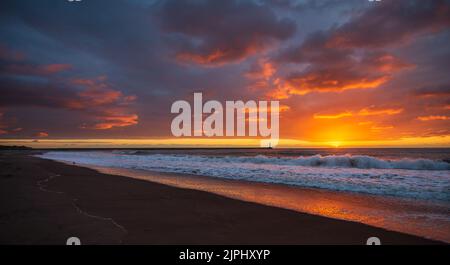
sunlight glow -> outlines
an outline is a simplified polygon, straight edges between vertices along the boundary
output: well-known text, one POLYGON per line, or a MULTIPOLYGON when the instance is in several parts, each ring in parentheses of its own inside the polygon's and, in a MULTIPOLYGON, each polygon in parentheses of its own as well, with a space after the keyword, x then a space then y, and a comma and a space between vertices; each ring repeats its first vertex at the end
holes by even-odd
MULTIPOLYGON (((0 140, 0 145, 22 145, 35 148, 245 148, 249 147, 254 148, 259 148, 263 139, 251 138, 228 139, 206 138, 155 138, 153 139, 38 139, 4 139, 0 140)), ((444 136, 420 137, 407 137, 398 139, 363 141, 340 140, 324 141, 309 141, 294 139, 280 139, 277 148, 317 148, 338 147, 342 148, 357 147, 367 147, 371 148, 380 147, 450 147, 450 135, 444 136)))

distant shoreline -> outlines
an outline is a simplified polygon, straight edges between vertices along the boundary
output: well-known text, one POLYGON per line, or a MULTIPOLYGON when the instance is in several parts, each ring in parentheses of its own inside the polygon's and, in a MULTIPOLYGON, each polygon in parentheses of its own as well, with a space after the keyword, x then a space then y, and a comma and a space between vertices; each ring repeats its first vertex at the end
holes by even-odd
POLYGON ((23 150, 46 151, 70 151, 74 150, 83 151, 108 150, 156 150, 154 151, 163 150, 273 150, 275 151, 288 150, 345 150, 370 149, 374 150, 381 149, 389 149, 396 150, 409 149, 413 150, 414 149, 418 150, 423 149, 450 149, 450 147, 337 147, 339 148, 333 147, 94 147, 90 148, 80 147, 67 147, 61 148, 57 147, 53 148, 35 148, 21 145, 23 146, 12 145, 14 146, 2 145, 0 143, 0 151, 7 150, 23 150))

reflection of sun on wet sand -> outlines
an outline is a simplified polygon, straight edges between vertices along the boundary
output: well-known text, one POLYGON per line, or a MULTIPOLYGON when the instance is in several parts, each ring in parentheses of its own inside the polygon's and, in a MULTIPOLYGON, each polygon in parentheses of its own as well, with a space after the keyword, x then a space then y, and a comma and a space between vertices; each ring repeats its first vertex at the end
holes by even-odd
MULTIPOLYGON (((141 180, 118 176, 101 174, 93 170, 23 155, 9 155, 0 155, 0 161, 2 166, 1 205, 2 224, 0 227, 1 243, 36 244, 64 244, 68 237, 77 236, 86 244, 92 243, 157 244, 364 244, 366 239, 372 236, 379 236, 385 243, 407 243, 424 244, 434 242, 419 237, 388 231, 358 223, 338 220, 236 200, 201 191, 177 188, 141 180)), ((258 193, 263 197, 271 197, 272 190, 263 191, 258 193)))
POLYGON ((439 221, 424 220, 418 217, 432 213, 444 216, 448 213, 449 207, 444 205, 440 206, 417 201, 393 199, 387 197, 363 195, 352 193, 338 192, 320 189, 313 189, 257 182, 239 181, 182 174, 169 174, 139 170, 99 167, 89 166, 103 173, 127 176, 151 181, 177 187, 206 191, 236 199, 313 214, 334 218, 359 222, 388 229, 432 238, 450 242, 450 223, 445 220, 439 221), (401 219, 397 218, 401 214, 401 219))

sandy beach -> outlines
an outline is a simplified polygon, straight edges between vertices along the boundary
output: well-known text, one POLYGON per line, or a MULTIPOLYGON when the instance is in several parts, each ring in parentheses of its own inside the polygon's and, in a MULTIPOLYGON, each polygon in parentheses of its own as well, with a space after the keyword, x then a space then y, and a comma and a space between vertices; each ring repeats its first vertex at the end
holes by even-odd
POLYGON ((383 239, 383 244, 434 244, 439 242, 401 233, 389 231, 360 223, 340 220, 233 199, 202 191, 174 187, 137 179, 100 173, 92 169, 74 166, 30 156, 33 152, 20 151, 0 153, 1 174, 0 227, 0 244, 65 244, 66 239, 71 236, 78 236, 84 244, 353 244, 362 245, 370 236, 377 236, 383 239))

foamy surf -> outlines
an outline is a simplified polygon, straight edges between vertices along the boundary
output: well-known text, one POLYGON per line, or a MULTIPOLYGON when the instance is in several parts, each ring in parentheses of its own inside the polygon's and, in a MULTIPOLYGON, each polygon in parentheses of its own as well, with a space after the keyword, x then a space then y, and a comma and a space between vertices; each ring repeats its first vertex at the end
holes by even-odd
MULTIPOLYGON (((378 169, 400 169, 423 170, 450 170, 450 163, 443 161, 439 161, 428 159, 413 159, 409 158, 395 159, 383 159, 365 155, 354 155, 347 154, 343 155, 330 155, 324 156, 320 155, 306 156, 300 156, 295 158, 289 157, 271 157, 263 155, 249 156, 226 156, 221 158, 228 162, 239 162, 262 163, 268 164, 283 165, 321 167, 336 167, 369 169, 373 168, 378 169)), ((133 155, 151 155, 145 151, 133 150, 121 150, 119 151, 113 151, 114 154, 133 155)))

